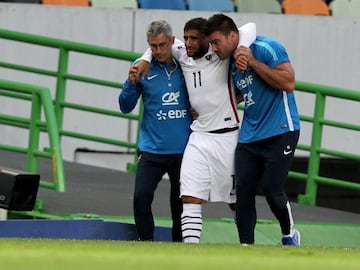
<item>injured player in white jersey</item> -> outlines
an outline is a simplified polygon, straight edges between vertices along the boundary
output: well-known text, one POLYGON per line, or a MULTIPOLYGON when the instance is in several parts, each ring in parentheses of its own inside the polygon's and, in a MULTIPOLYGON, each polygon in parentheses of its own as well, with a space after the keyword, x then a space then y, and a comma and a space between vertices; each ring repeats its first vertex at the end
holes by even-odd
MULTIPOLYGON (((230 68, 230 58, 220 60, 216 53, 212 51, 203 32, 207 20, 203 18, 193 18, 186 23, 184 29, 184 40, 185 44, 176 42, 173 47, 173 55, 180 63, 185 79, 191 105, 197 116, 191 126, 192 131, 183 156, 180 179, 181 195, 183 203, 182 223, 183 243, 200 243, 202 227, 202 202, 225 202, 233 207, 236 199, 235 188, 235 180, 234 155, 238 137, 239 124, 240 120, 237 112, 235 91, 232 82, 230 68)), ((230 34, 236 38, 227 42, 236 42, 237 47, 244 46, 249 47, 256 38, 256 24, 249 23, 234 31, 230 34)), ((239 58, 234 59, 240 70, 245 70, 247 66, 247 59, 239 58)), ((149 61, 148 53, 144 53, 142 59, 149 61)))

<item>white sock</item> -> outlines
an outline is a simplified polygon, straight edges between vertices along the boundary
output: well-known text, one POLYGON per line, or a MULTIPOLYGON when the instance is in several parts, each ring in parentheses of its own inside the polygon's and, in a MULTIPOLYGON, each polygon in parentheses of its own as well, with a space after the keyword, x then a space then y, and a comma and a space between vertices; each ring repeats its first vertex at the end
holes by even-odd
POLYGON ((182 229, 183 241, 185 243, 199 243, 200 241, 201 234, 202 230, 202 208, 201 204, 190 204, 186 203, 184 204, 183 205, 183 210, 181 218, 181 225, 182 229))

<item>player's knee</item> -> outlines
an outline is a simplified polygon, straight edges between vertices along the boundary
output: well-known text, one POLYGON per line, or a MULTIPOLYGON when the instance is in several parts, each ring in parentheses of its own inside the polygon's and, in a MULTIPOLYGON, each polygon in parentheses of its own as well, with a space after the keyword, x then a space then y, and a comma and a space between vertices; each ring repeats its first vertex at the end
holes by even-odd
POLYGON ((185 203, 200 204, 202 203, 202 199, 190 196, 182 196, 181 199, 182 197, 182 202, 185 203))
POLYGON ((288 200, 288 199, 287 195, 283 192, 277 192, 279 193, 274 193, 266 195, 266 199, 269 205, 272 209, 282 209, 285 207, 288 200))
POLYGON ((135 208, 138 205, 142 206, 144 205, 148 205, 152 203, 153 197, 154 195, 152 193, 148 192, 136 192, 135 191, 133 200, 135 208))

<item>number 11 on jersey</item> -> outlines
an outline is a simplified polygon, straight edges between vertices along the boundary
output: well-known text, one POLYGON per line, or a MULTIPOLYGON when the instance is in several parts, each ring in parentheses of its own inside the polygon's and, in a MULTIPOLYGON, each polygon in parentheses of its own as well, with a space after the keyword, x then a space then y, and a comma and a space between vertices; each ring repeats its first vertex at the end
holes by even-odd
POLYGON ((198 84, 200 88, 202 86, 201 79, 201 71, 197 71, 199 72, 193 72, 194 86, 195 89, 197 86, 198 84))

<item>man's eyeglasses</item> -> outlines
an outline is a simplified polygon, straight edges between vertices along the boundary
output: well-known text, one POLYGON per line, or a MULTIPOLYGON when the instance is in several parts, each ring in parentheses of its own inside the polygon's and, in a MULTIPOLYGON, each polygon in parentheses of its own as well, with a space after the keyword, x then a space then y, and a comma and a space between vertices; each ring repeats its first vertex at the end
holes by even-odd
POLYGON ((150 44, 150 47, 152 50, 161 49, 161 50, 167 48, 170 42, 168 41, 169 42, 164 42, 157 44, 150 44))

